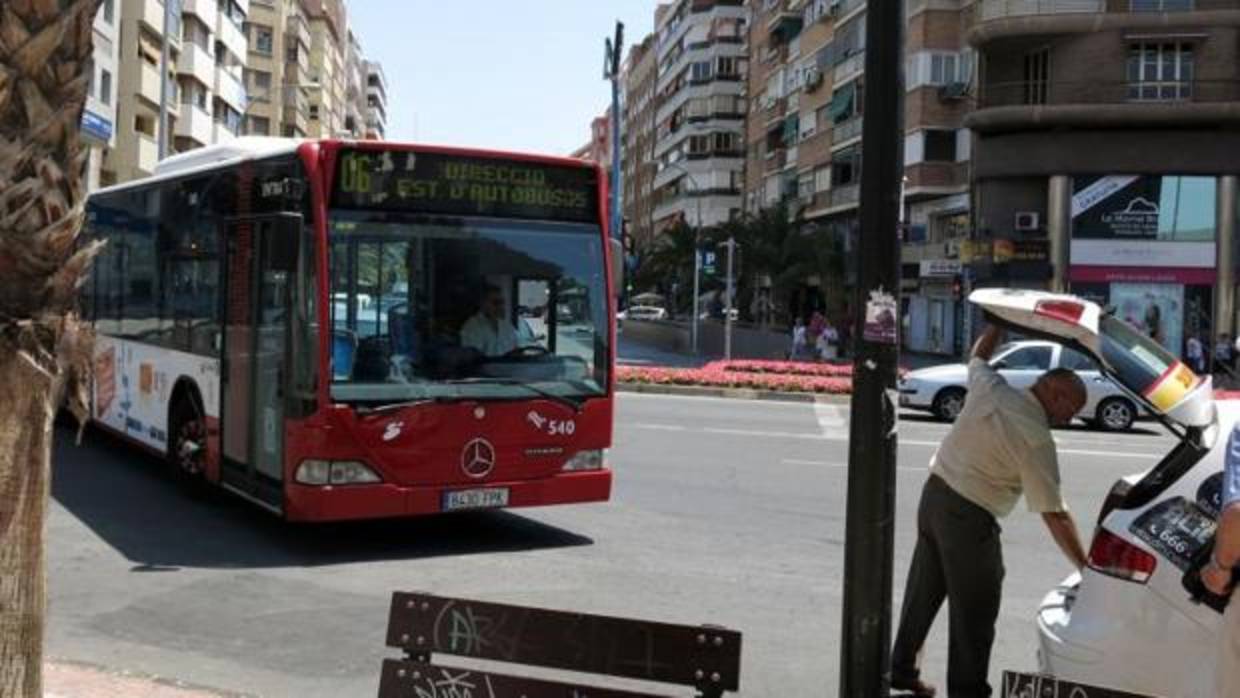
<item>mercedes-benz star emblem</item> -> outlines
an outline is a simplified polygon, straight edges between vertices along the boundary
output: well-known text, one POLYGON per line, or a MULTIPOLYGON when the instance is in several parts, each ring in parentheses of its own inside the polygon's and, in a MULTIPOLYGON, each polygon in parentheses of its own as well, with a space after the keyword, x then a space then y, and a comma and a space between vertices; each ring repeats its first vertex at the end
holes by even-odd
POLYGON ((476 438, 465 445, 461 457, 461 466, 464 473, 471 478, 480 479, 486 477, 495 466, 496 456, 494 448, 490 442, 482 438, 476 438))

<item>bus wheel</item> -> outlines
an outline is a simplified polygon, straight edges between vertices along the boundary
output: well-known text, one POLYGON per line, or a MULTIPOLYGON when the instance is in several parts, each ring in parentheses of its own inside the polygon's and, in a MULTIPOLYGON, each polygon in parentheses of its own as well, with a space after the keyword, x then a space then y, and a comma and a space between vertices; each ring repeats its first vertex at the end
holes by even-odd
POLYGON ((207 430, 204 412, 195 396, 185 394, 175 402, 170 414, 168 460, 179 477, 187 481, 199 481, 203 476, 206 457, 206 444, 207 430))

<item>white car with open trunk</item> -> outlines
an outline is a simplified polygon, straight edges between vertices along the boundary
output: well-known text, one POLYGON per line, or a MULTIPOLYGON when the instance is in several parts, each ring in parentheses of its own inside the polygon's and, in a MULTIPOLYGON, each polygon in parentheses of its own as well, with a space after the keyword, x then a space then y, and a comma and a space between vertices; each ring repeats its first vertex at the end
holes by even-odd
POLYGON ((1240 411, 1240 402, 1214 402, 1211 379, 1199 377, 1158 344, 1094 304, 1075 297, 1028 291, 984 289, 969 296, 996 323, 1069 346, 1092 357, 1112 379, 1180 441, 1168 454, 1150 454, 1149 470, 1119 480, 1104 498, 1084 570, 1070 576, 1047 594, 1037 614, 1039 669, 1054 677, 1146 695, 1213 698, 1214 652, 1221 615, 1211 603, 1202 603, 1193 584, 1202 554, 1212 542, 1220 505, 1223 459, 1240 411))

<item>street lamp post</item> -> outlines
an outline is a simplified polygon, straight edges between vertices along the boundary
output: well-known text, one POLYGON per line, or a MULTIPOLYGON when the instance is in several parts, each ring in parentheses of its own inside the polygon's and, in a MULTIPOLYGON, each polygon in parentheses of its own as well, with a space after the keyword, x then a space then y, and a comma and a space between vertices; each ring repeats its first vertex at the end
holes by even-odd
POLYGON ((731 235, 724 245, 728 248, 727 265, 726 291, 725 328, 725 360, 731 361, 732 356, 733 305, 734 285, 733 264, 734 252, 737 244, 731 235))

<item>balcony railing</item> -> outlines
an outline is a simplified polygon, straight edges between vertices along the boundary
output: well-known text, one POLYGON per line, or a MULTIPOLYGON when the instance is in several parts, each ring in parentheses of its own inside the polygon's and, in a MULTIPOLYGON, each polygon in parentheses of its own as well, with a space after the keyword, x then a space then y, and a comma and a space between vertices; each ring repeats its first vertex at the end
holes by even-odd
POLYGON ((842 144, 861 135, 862 133, 864 119, 859 114, 850 119, 841 123, 833 125, 833 144, 838 145, 842 144))
POLYGON ((860 189, 859 184, 850 184, 848 185, 838 186, 827 192, 830 194, 828 207, 839 207, 857 204, 859 200, 859 193, 860 189))
POLYGON ((977 18, 981 21, 988 21, 1012 17, 1020 17, 1040 15, 1083 13, 1098 13, 1106 11, 1106 0, 980 0, 976 6, 977 18))
POLYGON ((1018 82, 989 84, 982 87, 978 108, 1024 106, 1212 103, 1240 101, 1240 80, 1222 81, 1175 81, 1129 82, 1066 81, 1043 83, 1018 82))
POLYGON ((853 55, 836 65, 834 69, 833 80, 836 86, 864 70, 865 60, 865 53, 862 51, 853 55))

